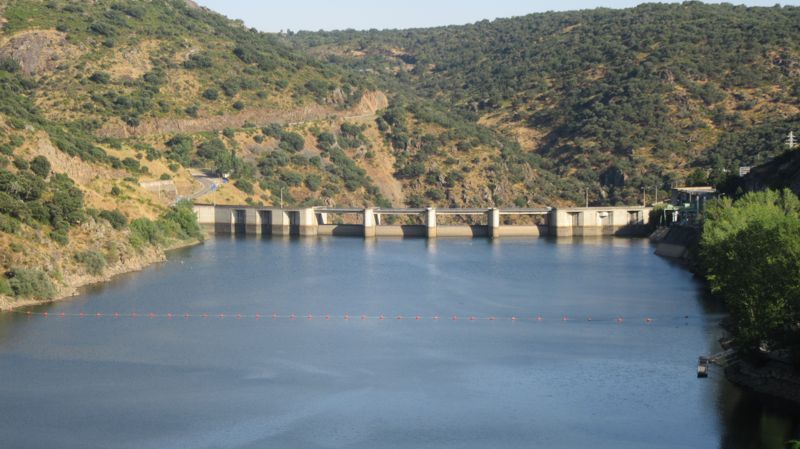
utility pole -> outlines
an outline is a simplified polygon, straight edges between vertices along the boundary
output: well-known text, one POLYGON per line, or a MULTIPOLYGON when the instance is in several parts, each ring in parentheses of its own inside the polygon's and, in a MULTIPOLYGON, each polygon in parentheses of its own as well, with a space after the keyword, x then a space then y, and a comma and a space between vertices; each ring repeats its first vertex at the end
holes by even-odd
POLYGON ((654 187, 654 194, 655 192, 654 199, 654 204, 658 203, 658 185, 657 183, 654 187))
POLYGON ((585 205, 585 207, 589 208, 589 188, 586 188, 585 205))
POLYGON ((283 187, 281 187, 280 190, 280 208, 283 209, 283 187))
POLYGON ((641 188, 642 192, 642 206, 645 207, 646 205, 646 189, 643 185, 641 188))

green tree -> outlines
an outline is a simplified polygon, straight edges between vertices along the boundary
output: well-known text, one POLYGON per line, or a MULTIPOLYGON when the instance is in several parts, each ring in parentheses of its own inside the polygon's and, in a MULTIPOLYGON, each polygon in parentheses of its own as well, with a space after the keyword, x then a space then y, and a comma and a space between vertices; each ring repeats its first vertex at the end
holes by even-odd
POLYGON ((752 353, 765 344, 771 348, 791 347, 796 352, 800 347, 800 253, 800 200, 787 190, 782 192, 769 191, 750 193, 735 202, 725 198, 708 206, 701 239, 700 254, 712 292, 724 298, 734 324, 733 332, 741 349, 752 353))

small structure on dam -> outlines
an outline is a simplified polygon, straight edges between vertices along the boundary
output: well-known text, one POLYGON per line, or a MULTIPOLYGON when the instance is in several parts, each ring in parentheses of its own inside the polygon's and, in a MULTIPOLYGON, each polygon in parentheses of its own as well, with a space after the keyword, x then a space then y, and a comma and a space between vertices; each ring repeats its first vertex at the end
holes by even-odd
POLYGON ((291 208, 198 204, 194 206, 200 224, 206 232, 217 234, 234 234, 292 236, 315 236, 319 235, 377 237, 460 237, 557 236, 645 236, 651 208, 639 206, 623 207, 543 208, 488 208, 484 209, 426 208, 333 208, 329 207, 291 208), (413 224, 393 224, 400 217, 413 224))

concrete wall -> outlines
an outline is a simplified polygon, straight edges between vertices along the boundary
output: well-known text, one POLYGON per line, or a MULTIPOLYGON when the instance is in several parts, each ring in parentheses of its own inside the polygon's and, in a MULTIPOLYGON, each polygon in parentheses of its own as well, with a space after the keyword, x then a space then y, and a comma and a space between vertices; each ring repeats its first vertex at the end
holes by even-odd
POLYGON ((353 224, 341 224, 337 225, 333 224, 327 224, 323 225, 319 225, 317 229, 317 235, 322 236, 353 236, 362 237, 364 234, 364 230, 363 225, 353 224))
POLYGON ((427 237, 427 226, 421 225, 381 225, 376 227, 375 237, 427 237))
POLYGON ((644 234, 649 220, 649 214, 652 208, 646 207, 593 207, 585 208, 554 209, 550 214, 550 234, 556 236, 568 236, 637 235, 644 234))
POLYGON ((545 225, 515 225, 511 226, 501 226, 495 230, 496 235, 492 237, 518 237, 541 236, 545 236, 549 235, 549 227, 545 225))
POLYGON ((487 225, 444 225, 438 226, 437 233, 438 237, 489 237, 490 235, 487 225))

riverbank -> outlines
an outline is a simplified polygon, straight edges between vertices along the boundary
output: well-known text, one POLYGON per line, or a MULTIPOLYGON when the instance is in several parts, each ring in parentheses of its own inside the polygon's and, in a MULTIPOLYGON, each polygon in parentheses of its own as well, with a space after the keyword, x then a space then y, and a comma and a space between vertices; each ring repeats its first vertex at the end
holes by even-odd
POLYGON ((12 310, 62 301, 79 295, 82 288, 92 285, 108 282, 120 275, 140 271, 154 264, 165 262, 167 258, 167 253, 171 251, 200 244, 204 241, 200 239, 180 240, 165 247, 146 247, 134 254, 129 254, 119 259, 116 263, 107 265, 101 275, 92 275, 78 272, 65 274, 63 284, 58 286, 56 295, 52 298, 46 299, 24 298, 16 298, 0 295, 0 310, 12 310))
POLYGON ((760 367, 746 361, 741 361, 725 369, 725 376, 727 380, 741 387, 749 390, 770 401, 774 401, 783 406, 787 406, 800 411, 800 377, 795 369, 788 363, 775 360, 770 360, 760 367))
MULTIPOLYGON (((726 368, 724 372, 727 380, 741 387, 749 390, 771 401, 776 401, 800 408, 800 374, 790 364, 777 360, 771 359, 762 366, 757 366, 746 361, 741 360, 726 368)), ((650 239, 656 246, 655 254, 678 262, 697 275, 705 282, 705 278, 697 272, 698 259, 696 249, 700 239, 701 229, 696 227, 675 226, 668 228, 661 228, 654 232, 650 239)))

